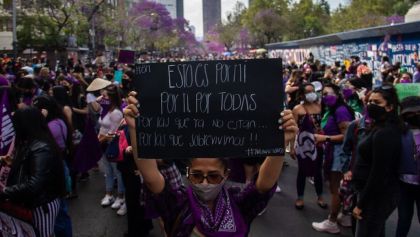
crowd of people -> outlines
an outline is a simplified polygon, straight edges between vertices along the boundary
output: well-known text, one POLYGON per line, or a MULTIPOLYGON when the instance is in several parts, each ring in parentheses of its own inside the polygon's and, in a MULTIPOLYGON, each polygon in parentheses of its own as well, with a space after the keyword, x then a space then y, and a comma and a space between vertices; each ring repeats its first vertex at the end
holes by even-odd
MULTIPOLYGON (((36 58, 27 60, 4 57, 0 60, 0 100, 1 130, 0 211, 24 220, 33 225, 36 236, 72 236, 71 218, 68 213, 67 199, 78 198, 77 182, 89 179, 89 173, 100 168, 104 173, 105 195, 97 204, 114 209, 117 215, 127 216, 128 230, 125 236, 146 236, 154 228, 151 219, 159 218, 163 236, 247 236, 252 222, 258 215, 264 214, 267 204, 276 191, 281 191, 277 184, 283 165, 283 157, 263 157, 228 159, 195 158, 181 161, 142 159, 137 156, 134 118, 138 115, 136 94, 133 90, 134 66, 113 62, 107 65, 99 61, 89 64, 70 61, 51 69, 47 61, 36 58), (18 213, 9 206, 20 209, 18 213)), ((318 206, 323 209, 329 208, 329 215, 324 221, 311 223, 314 230, 335 234, 340 233, 340 228, 352 227, 354 236, 384 236, 385 221, 398 206, 398 223, 396 236, 407 236, 416 204, 420 223, 420 96, 411 96, 400 101, 394 86, 400 83, 420 83, 420 63, 413 76, 398 63, 392 64, 384 56, 377 78, 370 67, 356 56, 351 57, 352 63, 346 66, 339 62, 329 65, 322 64, 311 56, 302 65, 291 64, 283 66, 283 78, 287 107, 279 117, 279 128, 285 131, 285 145, 291 158, 297 160, 296 193, 295 207, 298 211, 305 208, 304 192, 307 179, 314 183, 318 206), (324 198, 324 187, 327 183, 331 200, 328 204, 324 198), (382 81, 381 86, 374 86, 374 78, 382 81)), ((184 58, 139 58, 140 63, 189 60, 184 58)), ((244 57, 221 56, 205 58, 190 58, 190 60, 218 59, 240 59, 244 57)))
POLYGON ((291 157, 298 160, 298 171, 296 183, 297 191, 296 208, 300 210, 304 208, 304 195, 305 179, 310 176, 314 182, 318 205, 322 208, 327 208, 322 196, 324 180, 327 181, 331 198, 328 218, 320 222, 313 222, 312 226, 315 230, 334 234, 340 233, 340 227, 353 227, 354 236, 384 236, 386 221, 398 205, 398 224, 396 236, 407 236, 410 227, 415 201, 418 209, 420 197, 419 174, 419 147, 420 141, 418 136, 420 121, 420 96, 407 97, 400 103, 394 84, 419 82, 420 63, 414 76, 398 63, 391 65, 387 57, 383 57, 379 74, 380 86, 373 87, 374 74, 367 64, 360 61, 359 57, 353 56, 351 64, 347 67, 337 62, 333 65, 322 65, 310 59, 303 66, 291 65, 284 70, 288 106, 292 111, 299 128, 296 139, 290 146, 291 157))

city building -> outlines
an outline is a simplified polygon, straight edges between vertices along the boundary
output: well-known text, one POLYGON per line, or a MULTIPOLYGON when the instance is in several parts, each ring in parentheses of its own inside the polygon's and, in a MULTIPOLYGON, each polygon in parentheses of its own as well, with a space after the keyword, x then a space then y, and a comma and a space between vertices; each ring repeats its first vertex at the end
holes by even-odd
POLYGON ((266 47, 269 51, 269 57, 274 58, 282 58, 284 63, 289 64, 294 61, 298 65, 303 63, 310 53, 323 64, 330 65, 334 64, 334 62, 347 60, 351 56, 359 56, 362 62, 366 62, 376 75, 380 75, 381 56, 388 56, 391 63, 401 62, 401 67, 406 68, 410 73, 414 73, 419 62, 420 28, 420 21, 413 21, 405 23, 398 23, 391 25, 385 25, 320 36, 297 40, 267 44, 266 47))
POLYGON ((176 3, 176 7, 177 11, 176 16, 177 14, 177 18, 183 18, 184 16, 184 0, 177 0, 176 3))
POLYGON ((151 0, 161 4, 164 5, 170 14, 172 18, 178 18, 183 17, 183 0, 151 0))
POLYGON ((210 30, 218 24, 221 23, 221 0, 202 0, 203 2, 203 10, 202 8, 203 14, 203 35, 205 36, 208 32, 210 30))
POLYGON ((417 1, 413 6, 407 13, 405 16, 405 22, 409 22, 418 21, 420 20, 420 1, 417 1))

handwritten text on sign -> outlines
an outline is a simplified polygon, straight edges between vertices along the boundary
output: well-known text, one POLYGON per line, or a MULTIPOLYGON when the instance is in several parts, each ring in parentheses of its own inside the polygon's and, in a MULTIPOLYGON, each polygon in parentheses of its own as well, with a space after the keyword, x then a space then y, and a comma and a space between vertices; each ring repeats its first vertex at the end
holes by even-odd
POLYGON ((136 65, 135 71, 136 75, 135 86, 139 93, 140 111, 141 116, 137 119, 139 153, 140 157, 149 158, 229 157, 241 157, 275 155, 283 154, 283 136, 278 127, 279 114, 282 109, 282 93, 281 60, 266 59, 268 60, 249 60, 190 62, 178 63, 146 64, 136 65))

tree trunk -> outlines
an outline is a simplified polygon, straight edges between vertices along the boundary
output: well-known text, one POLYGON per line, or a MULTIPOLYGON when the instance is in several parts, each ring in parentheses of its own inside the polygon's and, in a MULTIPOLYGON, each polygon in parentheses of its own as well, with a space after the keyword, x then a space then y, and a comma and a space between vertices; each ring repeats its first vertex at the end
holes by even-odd
POLYGON ((52 49, 51 49, 47 51, 47 58, 49 62, 49 66, 52 70, 56 70, 55 69, 57 65, 57 58, 56 51, 52 49))

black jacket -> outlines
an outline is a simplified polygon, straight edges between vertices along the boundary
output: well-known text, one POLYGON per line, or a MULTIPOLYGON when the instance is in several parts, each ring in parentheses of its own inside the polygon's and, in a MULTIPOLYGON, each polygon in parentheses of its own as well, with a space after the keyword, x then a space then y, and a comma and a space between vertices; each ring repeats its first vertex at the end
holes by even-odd
POLYGON ((13 162, 7 183, 7 186, 1 194, 2 198, 6 198, 14 202, 19 203, 31 208, 40 206, 62 196, 65 191, 65 187, 63 161, 58 155, 54 155, 53 149, 46 143, 42 141, 34 141, 29 144, 19 149, 13 162))
POLYGON ((361 209, 374 202, 379 198, 387 198, 399 192, 399 185, 398 172, 399 162, 402 146, 401 142, 402 132, 396 123, 386 123, 380 127, 370 131, 360 143, 358 147, 358 151, 360 156, 357 160, 353 172, 353 177, 352 182, 355 188, 359 193, 359 199, 357 205, 361 209))

